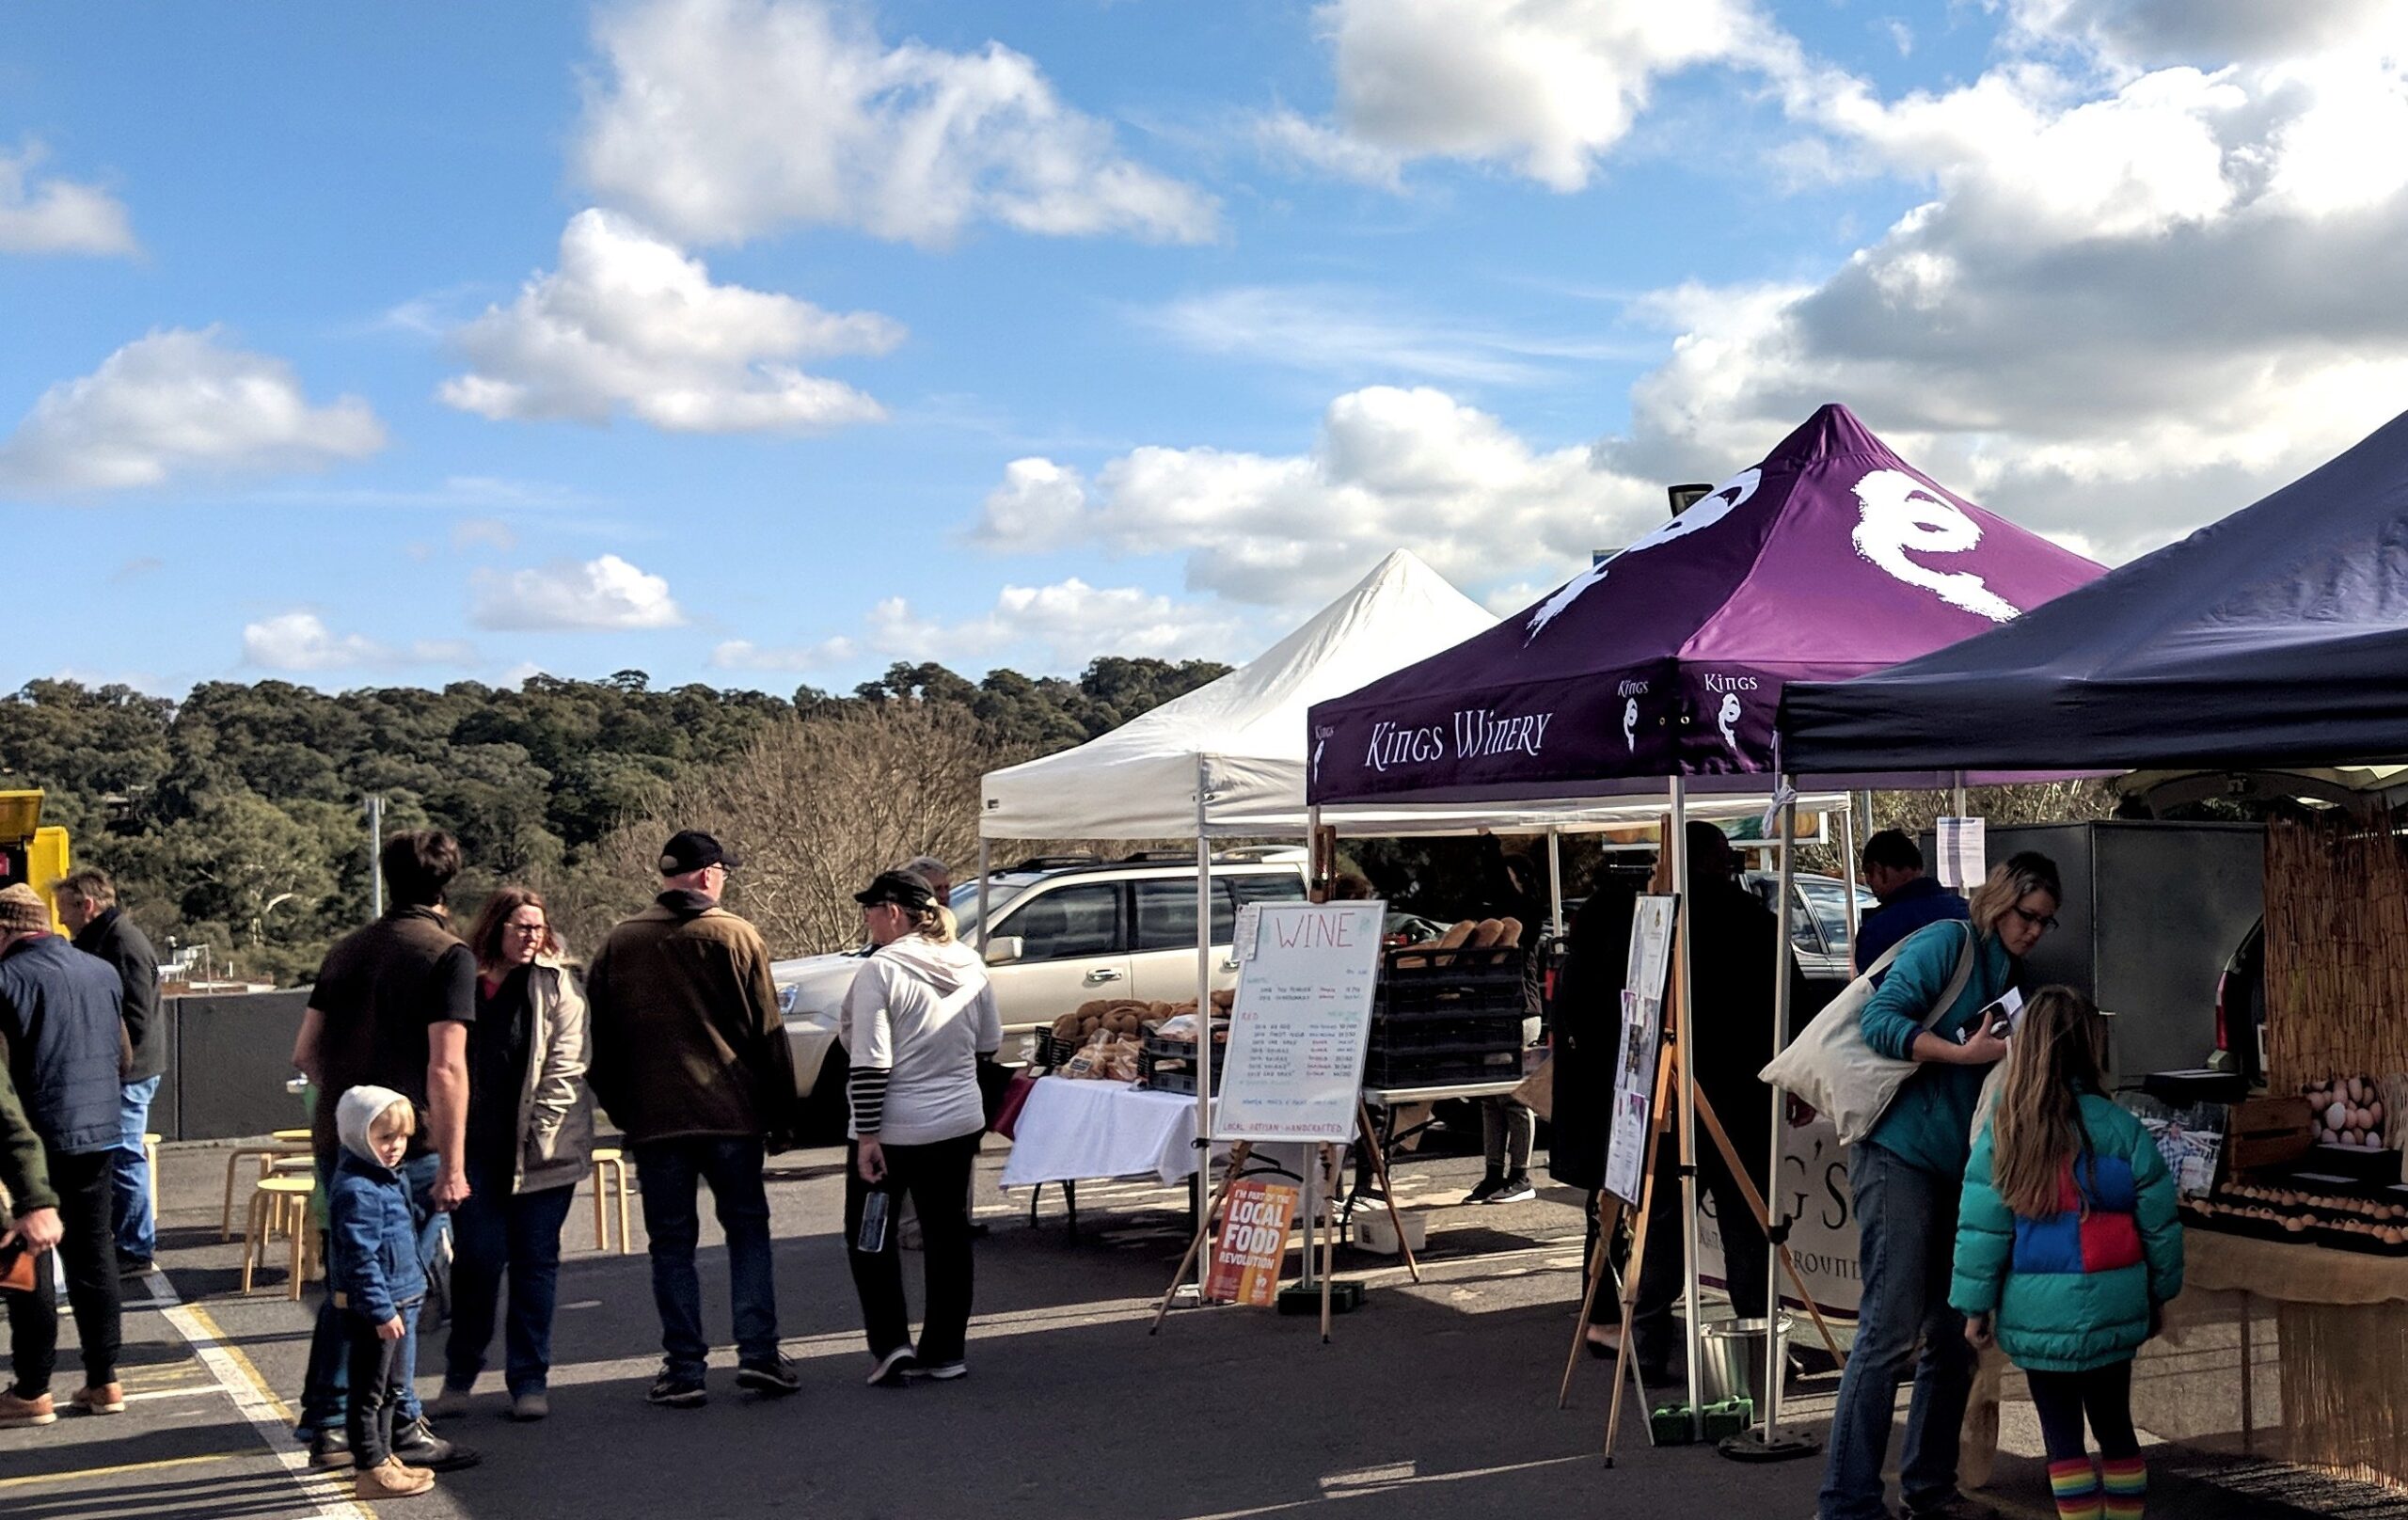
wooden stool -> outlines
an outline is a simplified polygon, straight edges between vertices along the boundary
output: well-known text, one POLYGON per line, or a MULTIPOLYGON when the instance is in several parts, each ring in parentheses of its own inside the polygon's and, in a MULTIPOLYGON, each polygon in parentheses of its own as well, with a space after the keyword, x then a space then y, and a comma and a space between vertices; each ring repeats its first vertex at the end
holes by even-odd
POLYGON ((594 1193, 594 1220, 596 1249, 601 1252, 610 1248, 606 1200, 613 1180, 616 1185, 619 1254, 629 1254, 630 1248, 627 1169, 622 1148, 601 1146, 592 1152, 592 1171, 594 1193))
POLYGON ((270 1174, 273 1164, 280 1158, 310 1156, 309 1131, 276 1131, 269 1145, 237 1147, 229 1152, 221 1213, 221 1240, 231 1239, 231 1211, 234 1198, 236 1169, 246 1157, 255 1160, 258 1180, 264 1180, 270 1174), (299 1135, 297 1142, 286 1137, 299 1135))
POLYGON ((263 1177, 255 1185, 247 1211, 239 1291, 247 1296, 252 1290, 255 1263, 264 1259, 265 1250, 278 1229, 290 1235, 288 1298, 297 1301, 309 1266, 315 1259, 314 1241, 316 1233, 309 1217, 309 1205, 316 1187, 314 1175, 287 1175, 263 1177))
POLYGON ((154 1230, 158 1217, 158 1180, 159 1148, 163 1136, 156 1132, 146 1132, 142 1138, 146 1158, 150 1210, 154 1230))

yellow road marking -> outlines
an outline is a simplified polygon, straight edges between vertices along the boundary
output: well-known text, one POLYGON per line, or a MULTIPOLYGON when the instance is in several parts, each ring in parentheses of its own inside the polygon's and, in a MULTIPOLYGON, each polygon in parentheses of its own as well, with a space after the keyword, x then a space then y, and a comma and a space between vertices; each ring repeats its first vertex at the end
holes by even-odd
POLYGON ((191 1456, 92 1467, 62 1472, 0 1479, 0 1490, 66 1482, 235 1460, 261 1454, 254 1448, 241 1450, 222 1451, 191 1456))

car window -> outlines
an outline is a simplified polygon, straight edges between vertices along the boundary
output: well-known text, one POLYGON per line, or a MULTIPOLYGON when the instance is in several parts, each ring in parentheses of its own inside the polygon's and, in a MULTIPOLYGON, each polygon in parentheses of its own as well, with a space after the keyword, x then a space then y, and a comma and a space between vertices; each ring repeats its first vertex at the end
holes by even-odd
MULTIPOLYGON (((974 940, 979 920, 979 883, 974 879, 955 885, 947 904, 955 915, 958 938, 966 941, 974 940)), ((987 884, 988 910, 990 913, 1000 915, 1025 889, 1025 884, 990 879, 987 884)))
POLYGON ((1225 879, 1228 895, 1239 907, 1251 903, 1303 901, 1307 895, 1301 874, 1291 871, 1229 877, 1225 879))
MULTIPOLYGON (((1134 883, 1136 951, 1192 950, 1196 946, 1196 888, 1193 878, 1143 879, 1134 883)), ((1212 943, 1229 944, 1234 931, 1234 908, 1226 888, 1216 879, 1212 925, 1212 943)))
POLYGON ((1121 947, 1121 886, 1107 882, 1064 886, 1031 895, 1017 910, 998 919, 997 933, 1022 939, 1022 959, 1027 962, 1115 953, 1121 947))
POLYGON ((1834 954, 1847 954, 1852 946, 1846 885, 1838 883, 1799 882, 1798 889, 1824 942, 1834 954))

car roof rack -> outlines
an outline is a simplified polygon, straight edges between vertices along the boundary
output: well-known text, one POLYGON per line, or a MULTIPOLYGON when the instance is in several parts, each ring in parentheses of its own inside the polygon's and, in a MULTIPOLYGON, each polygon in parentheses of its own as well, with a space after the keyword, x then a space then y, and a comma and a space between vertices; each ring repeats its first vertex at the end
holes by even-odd
POLYGON ((1043 855, 1029 857, 1009 869, 1019 872, 1043 871, 1102 863, 1100 857, 1092 853, 1067 853, 1053 855, 1043 855))
POLYGON ((1121 863, 1137 863, 1169 862, 1191 862, 1195 859, 1193 850, 1172 849, 1145 849, 1131 852, 1121 858, 1121 863))

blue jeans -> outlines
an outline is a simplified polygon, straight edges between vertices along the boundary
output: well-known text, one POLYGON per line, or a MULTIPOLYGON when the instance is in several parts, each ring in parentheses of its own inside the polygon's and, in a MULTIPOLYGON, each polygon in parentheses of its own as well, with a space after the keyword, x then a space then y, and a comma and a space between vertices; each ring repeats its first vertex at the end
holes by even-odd
MULTIPOLYGON (((350 1336, 344 1311, 334 1306, 331 1274, 312 1334, 295 1433, 305 1442, 321 1430, 346 1431, 350 1336)), ((404 1334, 401 1341, 400 1395, 395 1407, 395 1424, 407 1425, 422 1417, 422 1406, 415 1388, 418 1326, 423 1301, 404 1308, 404 1334)), ((439 1158, 432 1152, 403 1164, 400 1172, 410 1192, 413 1210, 427 1228, 436 1227, 431 1195, 439 1170, 439 1158)), ((322 1164, 317 1174, 322 1194, 330 1187, 330 1171, 322 1164)))
POLYGON ((471 1197, 452 1213, 454 1247, 451 1329, 446 1351, 446 1386, 465 1391, 472 1387, 483 1368, 495 1325, 497 1301, 506 1273, 510 1298, 505 1337, 505 1384, 513 1398, 547 1388, 562 1229, 576 1192, 574 1185, 514 1194, 509 1191, 509 1178, 471 1162, 467 1168, 471 1197))
POLYGON ((669 1371, 682 1378, 701 1379, 709 1345, 704 1334, 695 1252, 699 1232, 697 1182, 707 1182, 726 1242, 735 1334, 741 1363, 767 1365, 778 1357, 774 1277, 768 1211, 764 1183, 765 1148, 762 1139, 689 1137, 649 1142, 632 1148, 639 1171, 656 1303, 669 1371))
POLYGON ((1820 1502, 1820 1520, 1876 1520, 1884 1515, 1882 1473, 1898 1385, 1911 1372, 1913 1384, 1900 1481, 1909 1514, 1942 1504, 1955 1495, 1959 1434, 1978 1359, 1963 1336, 1964 1319, 1947 1305, 1962 1180, 1924 1170, 1873 1143, 1856 1146, 1849 1162, 1854 1208, 1860 1231, 1861 1292, 1858 1335, 1839 1388, 1820 1502))
POLYGON ((154 1258, 156 1248, 155 1223, 150 1199, 150 1167, 144 1143, 149 1112, 162 1080, 157 1076, 120 1085, 120 1140, 115 1164, 113 1187, 113 1215, 116 1244, 119 1254, 147 1261, 154 1258))

